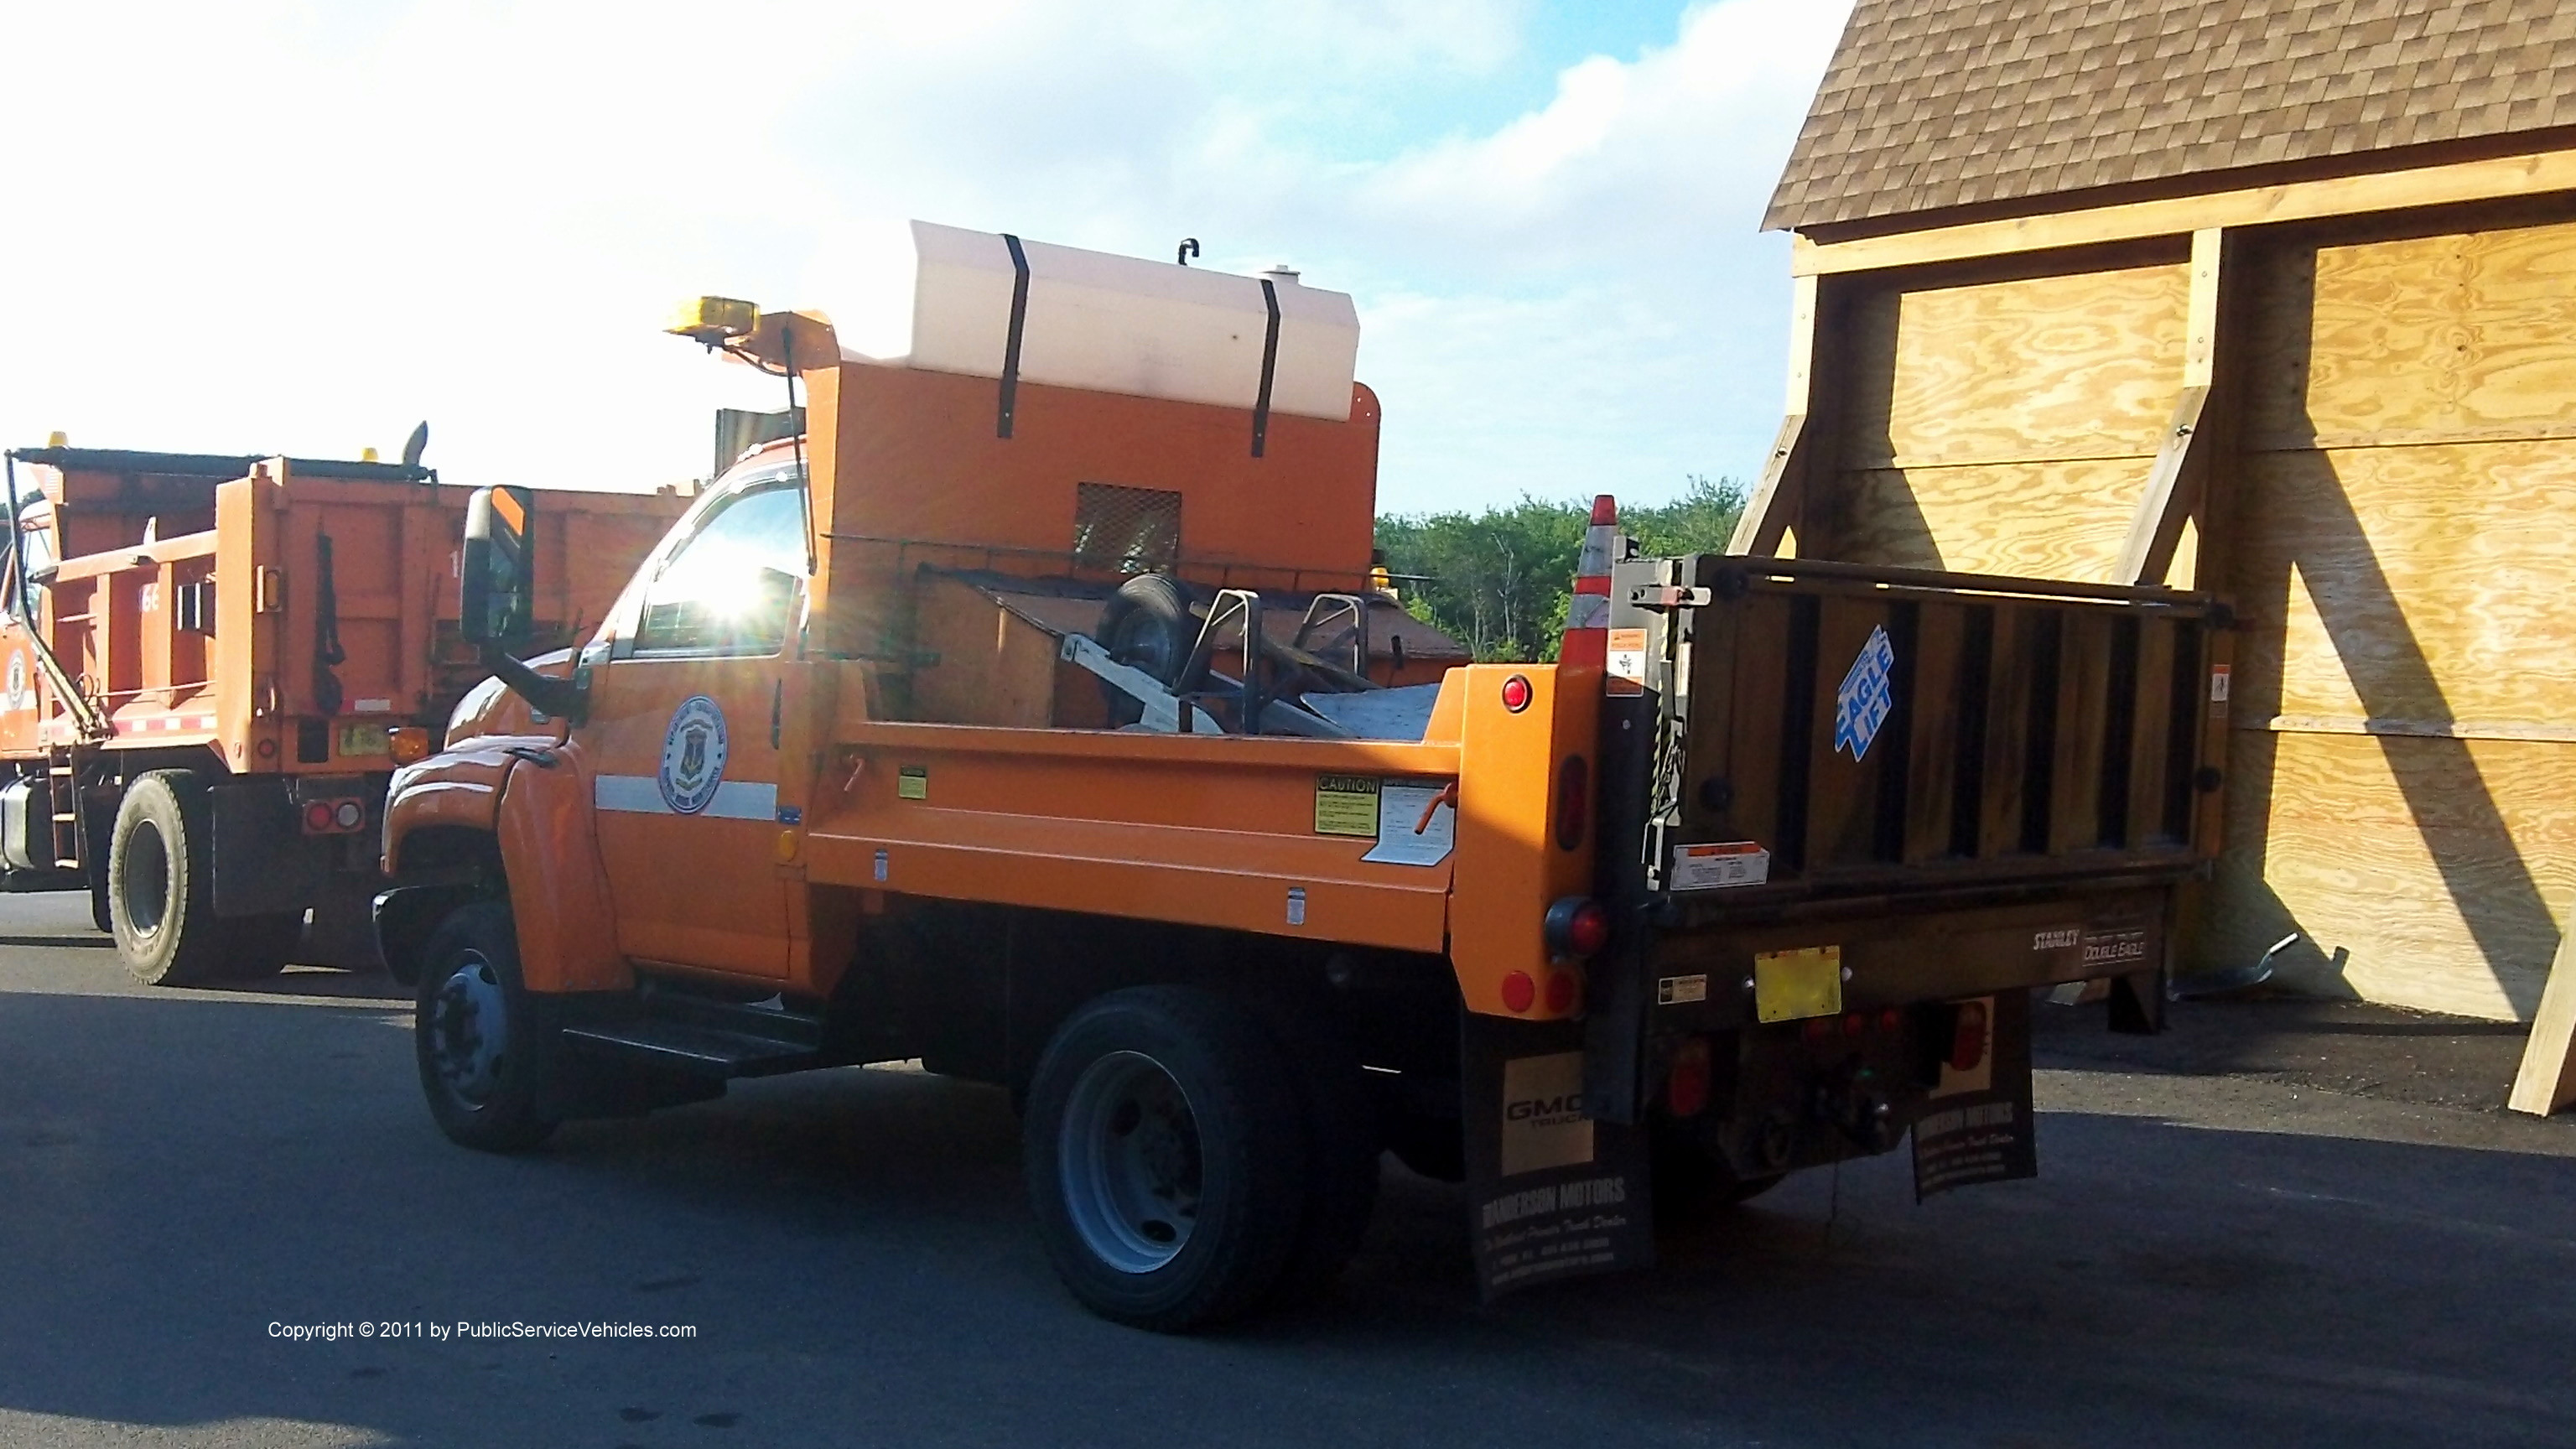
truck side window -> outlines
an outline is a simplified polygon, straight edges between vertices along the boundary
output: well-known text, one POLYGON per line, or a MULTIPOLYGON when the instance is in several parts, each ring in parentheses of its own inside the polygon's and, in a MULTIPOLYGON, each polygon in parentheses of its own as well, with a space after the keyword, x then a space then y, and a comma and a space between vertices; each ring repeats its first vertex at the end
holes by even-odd
POLYGON ((647 589, 636 648, 641 651, 750 655, 775 654, 782 648, 797 584, 806 572, 805 510, 803 488, 791 484, 747 490, 715 511, 666 563, 647 589))

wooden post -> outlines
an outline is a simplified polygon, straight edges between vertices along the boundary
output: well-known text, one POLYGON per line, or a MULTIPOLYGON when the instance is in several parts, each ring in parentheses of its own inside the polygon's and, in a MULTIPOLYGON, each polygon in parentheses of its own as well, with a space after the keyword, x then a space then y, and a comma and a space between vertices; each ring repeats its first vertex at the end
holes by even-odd
POLYGON ((1748 500, 1726 552, 1739 555, 1775 554, 1787 527, 1798 510, 1803 479, 1815 449, 1808 441, 1808 423, 1812 410, 1811 387, 1818 313, 1818 277, 1802 275, 1793 279, 1793 309, 1785 416, 1759 486, 1748 500))
POLYGON ((2576 1105, 2576 929, 2561 938, 2508 1103, 2510 1110, 2544 1116, 2576 1105))
MULTIPOLYGON (((2186 485, 2184 470, 2194 459, 2202 412, 2211 387, 2216 349, 2224 232, 2210 227, 2193 233, 2182 386, 2121 554, 2118 580, 2141 584, 2162 583, 2170 568, 2183 525, 2192 511, 2196 489, 2186 485)), ((2198 453, 2205 464, 2206 448, 2198 453)))

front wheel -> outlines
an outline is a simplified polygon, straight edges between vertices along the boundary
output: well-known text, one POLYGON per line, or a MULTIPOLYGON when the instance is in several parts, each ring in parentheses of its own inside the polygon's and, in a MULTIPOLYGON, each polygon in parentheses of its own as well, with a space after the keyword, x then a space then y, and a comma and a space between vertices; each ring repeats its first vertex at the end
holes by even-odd
POLYGON ((465 906, 446 916, 423 951, 415 1023, 416 1052, 421 1080, 434 1119, 451 1141, 476 1150, 507 1153, 541 1145, 557 1124, 543 1108, 556 1046, 555 1028, 543 999, 527 992, 520 973, 513 921, 507 904, 486 900, 465 906))
POLYGON ((1056 1032, 1031 1081, 1024 1132, 1024 1164, 1039 1229, 1059 1275, 1085 1307, 1115 1321, 1156 1331, 1185 1332, 1243 1313, 1275 1288, 1299 1243, 1305 1212, 1306 1141, 1297 1086, 1277 1046, 1251 1010, 1224 998, 1183 987, 1145 987, 1116 992, 1081 1009, 1056 1032))

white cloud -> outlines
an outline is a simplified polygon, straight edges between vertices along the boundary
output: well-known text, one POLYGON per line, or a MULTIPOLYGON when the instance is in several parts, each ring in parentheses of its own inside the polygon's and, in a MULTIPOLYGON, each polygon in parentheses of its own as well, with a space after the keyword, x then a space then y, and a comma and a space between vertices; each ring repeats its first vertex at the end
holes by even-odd
POLYGON ((671 301, 706 290, 829 309, 890 252, 891 223, 913 215, 1151 256, 1200 234, 1214 264, 1243 270, 1285 258, 1361 300, 1364 373, 1387 401, 1384 502, 1414 509, 1606 486, 1662 494, 1686 471, 1741 471, 1755 464, 1776 420, 1786 248, 1751 231, 1846 8, 1833 0, 1721 0, 1678 17, 1672 44, 1570 66, 1544 105, 1481 135, 1417 119, 1423 96, 1479 94, 1530 42, 1527 0, 1285 0, 1256 6, 1132 0, 876 5, 777 0, 712 7, 427 3, 366 7, 240 0, 222 7, 13 6, 0 21, 0 50, 19 57, 0 154, 16 203, 0 244, 15 326, 0 346, 0 440, 24 444, 59 426, 96 445, 348 454, 433 418, 433 458, 453 480, 640 486, 702 471, 710 408, 775 402, 771 388, 654 331, 671 301))

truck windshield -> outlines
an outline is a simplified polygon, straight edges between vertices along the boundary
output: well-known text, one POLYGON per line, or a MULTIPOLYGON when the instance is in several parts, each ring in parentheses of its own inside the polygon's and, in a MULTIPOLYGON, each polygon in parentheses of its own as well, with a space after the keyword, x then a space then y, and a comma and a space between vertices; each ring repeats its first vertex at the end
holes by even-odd
POLYGON ((805 509, 801 485, 784 482, 747 489, 715 510, 669 560, 648 588, 636 646, 638 650, 773 654, 782 646, 796 585, 806 572, 805 509))

